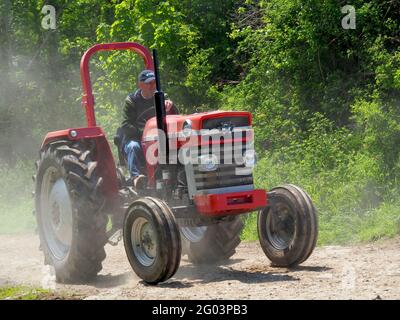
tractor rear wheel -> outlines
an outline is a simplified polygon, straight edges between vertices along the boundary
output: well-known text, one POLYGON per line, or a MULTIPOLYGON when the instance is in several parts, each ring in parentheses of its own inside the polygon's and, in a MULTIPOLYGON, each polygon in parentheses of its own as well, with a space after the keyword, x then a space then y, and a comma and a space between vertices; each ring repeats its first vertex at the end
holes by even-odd
POLYGON ((308 194, 299 187, 292 185, 285 185, 271 189, 271 197, 268 206, 259 212, 257 225, 259 238, 261 246, 265 254, 271 261, 273 266, 280 267, 290 267, 295 266, 305 261, 311 254, 315 247, 317 241, 318 227, 317 217, 315 208, 308 194))
POLYGON ((123 235, 125 250, 129 261, 135 273, 146 282, 150 284, 155 284, 167 280, 174 275, 178 268, 180 263, 181 253, 181 241, 178 227, 173 214, 169 207, 164 201, 150 197, 145 197, 134 201, 128 209, 125 218, 123 230, 123 235))
POLYGON ((241 243, 240 234, 244 226, 240 216, 236 216, 233 221, 220 222, 220 223, 208 226, 194 227, 181 227, 181 230, 184 253, 187 254, 190 261, 195 264, 216 264, 228 260, 235 252, 236 247, 241 243))
POLYGON ((52 142, 42 150, 37 166, 35 194, 36 217, 41 245, 45 259, 45 263, 54 266, 56 275, 56 281, 64 283, 81 283, 93 279, 102 268, 102 262, 106 257, 104 246, 107 241, 106 232, 107 216, 102 210, 103 200, 100 190, 102 178, 97 175, 97 162, 92 159, 89 143, 64 141, 52 142))

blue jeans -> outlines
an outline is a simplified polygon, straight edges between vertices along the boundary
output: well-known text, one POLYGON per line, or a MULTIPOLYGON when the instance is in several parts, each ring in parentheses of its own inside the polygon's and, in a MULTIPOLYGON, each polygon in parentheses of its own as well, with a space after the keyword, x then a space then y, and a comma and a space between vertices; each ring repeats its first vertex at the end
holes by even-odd
POLYGON ((140 142, 133 140, 131 140, 126 142, 123 149, 127 160, 128 169, 130 173, 131 177, 135 177, 141 174, 139 167, 143 166, 144 162, 144 158, 143 153, 140 142))

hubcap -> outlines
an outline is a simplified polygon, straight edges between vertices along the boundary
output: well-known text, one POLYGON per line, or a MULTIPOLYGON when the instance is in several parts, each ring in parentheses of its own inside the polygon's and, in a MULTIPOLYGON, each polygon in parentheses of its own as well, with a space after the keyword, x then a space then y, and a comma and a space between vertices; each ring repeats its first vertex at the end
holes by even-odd
POLYGON ((132 226, 131 233, 131 241, 134 253, 137 258, 141 264, 148 267, 148 266, 152 265, 156 257, 158 249, 157 241, 154 229, 150 222, 146 219, 142 217, 138 217, 134 222, 132 226))
POLYGON ((294 238, 295 234, 295 226, 296 218, 294 213, 291 208, 284 203, 279 202, 271 208, 266 220, 266 226, 267 236, 272 246, 279 250, 283 250, 289 247, 294 238))
POLYGON ((57 168, 50 167, 44 175, 41 195, 42 223, 47 244, 54 257, 61 260, 68 254, 72 239, 72 205, 67 186, 63 178, 60 177, 57 168))

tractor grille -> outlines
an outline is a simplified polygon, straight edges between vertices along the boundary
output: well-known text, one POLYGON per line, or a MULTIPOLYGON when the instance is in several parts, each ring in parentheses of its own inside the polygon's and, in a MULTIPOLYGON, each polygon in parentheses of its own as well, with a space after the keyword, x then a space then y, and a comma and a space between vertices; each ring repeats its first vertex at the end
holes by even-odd
POLYGON ((249 185, 253 184, 253 178, 252 173, 245 175, 237 175, 236 170, 237 166, 233 165, 220 165, 216 171, 208 172, 200 172, 195 166, 194 169, 195 181, 196 189, 199 191, 210 189, 214 189, 228 187, 245 185, 249 185))
MULTIPOLYGON (((253 179, 252 168, 246 168, 244 164, 241 155, 250 148, 244 144, 243 144, 233 148, 230 146, 225 148, 221 144, 219 152, 212 152, 218 157, 218 165, 215 171, 204 172, 199 169, 199 164, 193 164, 193 170, 194 184, 197 192, 202 193, 215 192, 215 189, 232 187, 236 187, 237 191, 240 191, 240 186, 253 186, 253 179), (236 153, 237 160, 233 157, 236 153)), ((198 154, 204 154, 201 150, 198 154)), ((210 150, 209 154, 211 154, 210 150)))

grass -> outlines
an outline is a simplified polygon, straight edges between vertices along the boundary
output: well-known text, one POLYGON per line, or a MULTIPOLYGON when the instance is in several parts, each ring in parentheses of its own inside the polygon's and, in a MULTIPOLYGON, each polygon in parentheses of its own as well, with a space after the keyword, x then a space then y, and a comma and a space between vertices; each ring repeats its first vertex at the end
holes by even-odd
POLYGON ((385 203, 380 207, 372 212, 367 214, 365 219, 361 222, 360 229, 358 236, 359 241, 373 241, 388 237, 394 237, 400 233, 400 203, 398 202, 396 203, 385 203))
POLYGON ((244 217, 245 225, 241 235, 241 239, 245 241, 258 241, 257 226, 257 213, 254 212, 249 214, 244 217))
POLYGON ((0 300, 40 300, 47 296, 51 294, 52 293, 48 290, 36 288, 30 288, 22 286, 15 286, 7 287, 9 286, 5 287, 0 287, 0 300))
POLYGON ((24 162, 19 162, 12 168, 5 166, 0 166, 0 175, 1 179, 0 188, 0 234, 14 233, 31 232, 35 230, 35 219, 32 213, 34 207, 32 193, 34 186, 32 180, 32 176, 34 172, 34 168, 33 164, 24 162))
MULTIPOLYGON (((309 193, 317 209, 319 224, 318 245, 356 243, 374 241, 384 238, 394 237, 400 233, 400 201, 396 201, 396 195, 382 197, 382 188, 377 178, 378 174, 375 163, 370 158, 358 155, 348 163, 318 171, 310 168, 309 161, 301 162, 294 161, 280 161, 275 155, 270 155, 263 158, 258 164, 255 171, 256 187, 268 190, 276 186, 291 182, 301 187, 309 193)), ((253 213, 245 218, 246 224, 242 234, 242 240, 253 241, 258 240, 257 229, 257 215, 253 213)))
MULTIPOLYGON (((400 203, 388 204, 384 203, 381 207, 366 213, 362 216, 351 214, 351 213, 329 217, 319 215, 319 224, 318 245, 339 244, 344 244, 368 242, 376 241, 385 238, 390 238, 394 237, 400 233, 400 203)), ((241 235, 242 240, 247 241, 258 241, 257 226, 257 213, 252 213, 245 217, 245 227, 241 235)))
POLYGON ((54 292, 50 290, 40 288, 36 288, 24 286, 6 286, 4 287, 0 287, 0 300, 79 300, 85 297, 81 295, 72 293, 60 292, 54 292))

